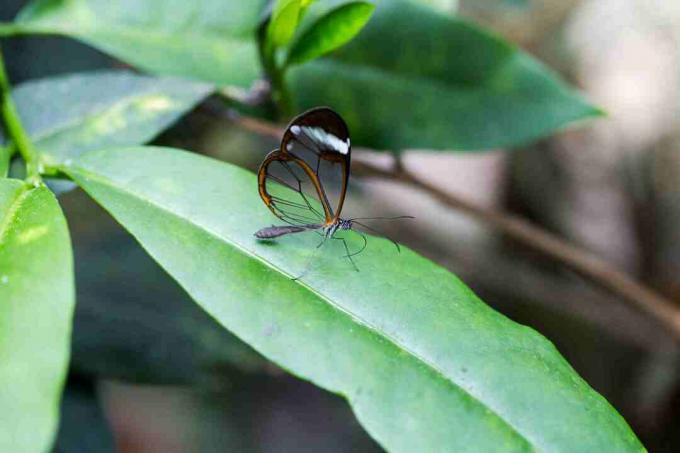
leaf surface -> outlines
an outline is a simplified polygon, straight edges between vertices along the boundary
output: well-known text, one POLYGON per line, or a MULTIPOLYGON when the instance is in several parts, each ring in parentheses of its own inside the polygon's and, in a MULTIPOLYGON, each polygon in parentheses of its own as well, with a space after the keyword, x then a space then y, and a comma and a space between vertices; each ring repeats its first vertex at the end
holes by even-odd
POLYGON ((260 68, 255 33, 265 0, 144 0, 34 0, 21 11, 16 20, 17 30, 22 33, 36 33, 59 34, 79 39, 134 66, 156 74, 180 76, 222 85, 248 86, 260 75, 260 68))
POLYGON ((330 11, 321 17, 302 34, 292 47, 287 61, 287 65, 301 64, 315 59, 335 50, 344 45, 357 35, 369 20, 375 8, 373 3, 362 1, 355 1, 346 3, 330 11))
MULTIPOLYGON (((81 156, 62 169, 114 216, 208 313, 254 348, 289 371, 324 388, 345 395, 363 426, 387 449, 395 451, 639 451, 643 448, 621 416, 579 377, 549 341, 531 329, 515 323, 489 308, 452 274, 404 247, 399 255, 389 241, 370 236, 367 250, 355 259, 362 272, 355 272, 345 258, 341 241, 331 241, 317 252, 318 237, 312 233, 292 235, 274 243, 257 242, 253 232, 276 221, 258 198, 255 175, 236 167, 179 150, 149 147, 101 150, 81 156), (311 256, 313 265, 302 280, 291 280, 303 272, 311 256)), ((351 251, 359 248, 363 242, 353 231, 344 233, 351 251)))
POLYGON ((271 44, 277 47, 285 46, 293 36, 297 27, 301 12, 302 7, 301 0, 278 0, 274 9, 271 20, 268 27, 268 38, 271 44))
POLYGON ((144 144, 159 134, 211 93, 213 89, 212 85, 165 77, 161 78, 145 76, 122 70, 112 70, 81 73, 26 82, 18 85, 12 93, 23 123, 45 163, 51 165, 76 156, 85 151, 106 147, 144 144))
POLYGON ((0 451, 46 451, 50 448, 58 426, 59 404, 69 361, 72 317, 75 299, 72 256, 69 234, 64 216, 53 194, 45 187, 34 188, 14 179, 0 179, 0 451))
POLYGON ((406 0, 381 0, 368 24, 355 39, 328 57, 291 68, 288 74, 296 110, 300 111, 318 105, 327 105, 338 111, 347 120, 355 143, 379 149, 400 150, 409 148, 479 150, 522 144, 602 113, 565 84, 551 71, 530 56, 502 40, 461 19, 406 0))

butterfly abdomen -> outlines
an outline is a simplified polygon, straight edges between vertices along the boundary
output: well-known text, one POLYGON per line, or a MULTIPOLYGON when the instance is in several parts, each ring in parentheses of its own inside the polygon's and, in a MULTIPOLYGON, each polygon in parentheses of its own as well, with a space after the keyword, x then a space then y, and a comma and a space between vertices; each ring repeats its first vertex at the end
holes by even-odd
POLYGON ((317 229, 321 227, 321 225, 303 225, 299 226, 290 225, 286 226, 274 226, 263 228, 257 231, 254 235, 259 239, 272 239, 288 234, 295 233, 317 229))

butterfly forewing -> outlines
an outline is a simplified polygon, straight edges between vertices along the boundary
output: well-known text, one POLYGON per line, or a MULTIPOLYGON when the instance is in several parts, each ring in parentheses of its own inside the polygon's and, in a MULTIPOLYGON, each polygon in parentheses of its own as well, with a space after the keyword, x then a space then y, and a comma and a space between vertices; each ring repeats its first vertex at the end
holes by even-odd
POLYGON ((259 175, 260 195, 267 206, 281 219, 287 223, 295 225, 315 224, 328 225, 336 221, 340 215, 348 181, 351 148, 346 124, 336 113, 327 108, 318 108, 302 114, 293 120, 285 131, 280 148, 269 154, 260 168, 259 175))

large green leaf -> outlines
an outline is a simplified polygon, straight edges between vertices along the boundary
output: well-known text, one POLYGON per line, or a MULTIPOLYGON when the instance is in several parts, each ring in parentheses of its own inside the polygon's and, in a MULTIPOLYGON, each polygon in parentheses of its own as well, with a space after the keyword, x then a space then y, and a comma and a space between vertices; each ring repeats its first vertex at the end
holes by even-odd
POLYGON ((474 150, 519 144, 547 134, 578 120, 597 115, 599 111, 586 102, 537 61, 503 41, 462 20, 406 0, 381 0, 368 24, 357 37, 330 57, 290 69, 289 79, 297 110, 321 104, 336 108, 348 121, 354 142, 380 149, 424 148, 474 150))
POLYGON ((154 73, 182 76, 223 85, 248 85, 259 76, 260 71, 255 32, 265 0, 144 0, 34 0, 17 17, 16 31, 22 33, 44 33, 64 35, 79 39, 130 64, 154 73))
POLYGON ((69 359, 72 315, 75 301, 73 267, 69 235, 65 219, 52 193, 45 187, 34 188, 18 180, 0 179, 0 451, 9 452, 48 451, 57 429, 59 404, 69 359))
POLYGON ((137 75, 128 71, 99 71, 54 77, 20 84, 12 93, 24 125, 45 162, 51 164, 76 156, 82 152, 105 147, 143 144, 152 139, 212 92, 212 85, 189 82, 174 78, 160 78, 137 75))
MULTIPOLYGON (((252 232, 275 221, 258 197, 255 176, 244 170, 200 156, 166 148, 108 149, 84 154, 62 169, 112 214, 208 313, 260 352, 297 375, 347 397, 362 425, 384 446, 395 451, 618 451, 639 451, 643 447, 618 413, 579 377, 549 341, 531 329, 515 323, 489 308, 452 274, 405 248, 399 255, 389 241, 371 237, 366 251, 355 258, 361 272, 355 272, 343 256, 342 242, 334 241, 316 252, 317 236, 313 234, 292 235, 274 244, 256 242, 252 232), (311 255, 314 265, 302 280, 291 280, 302 273, 311 255)), ((352 251, 363 243, 355 233, 345 233, 352 251)))

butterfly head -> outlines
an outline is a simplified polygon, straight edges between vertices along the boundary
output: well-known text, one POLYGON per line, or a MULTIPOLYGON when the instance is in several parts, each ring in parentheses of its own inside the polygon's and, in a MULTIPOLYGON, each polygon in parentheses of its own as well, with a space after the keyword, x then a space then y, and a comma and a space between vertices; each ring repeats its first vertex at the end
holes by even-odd
POLYGON ((350 219, 344 220, 346 219, 339 219, 338 222, 339 229, 346 230, 348 230, 352 229, 353 225, 353 221, 350 219))

